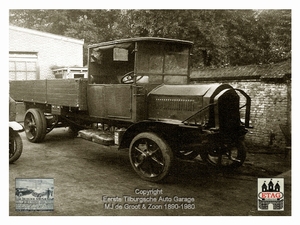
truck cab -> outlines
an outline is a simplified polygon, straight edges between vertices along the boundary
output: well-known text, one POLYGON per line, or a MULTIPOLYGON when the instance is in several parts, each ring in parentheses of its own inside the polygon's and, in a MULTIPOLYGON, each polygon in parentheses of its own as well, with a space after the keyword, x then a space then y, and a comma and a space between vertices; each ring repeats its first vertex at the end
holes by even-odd
POLYGON ((146 97, 147 93, 156 87, 163 84, 188 84, 189 78, 189 57, 191 53, 192 42, 172 39, 144 37, 138 38, 124 39, 116 41, 106 42, 89 46, 88 57, 88 85, 87 92, 89 113, 91 117, 114 119, 132 122, 136 122, 147 118, 146 107, 146 97))

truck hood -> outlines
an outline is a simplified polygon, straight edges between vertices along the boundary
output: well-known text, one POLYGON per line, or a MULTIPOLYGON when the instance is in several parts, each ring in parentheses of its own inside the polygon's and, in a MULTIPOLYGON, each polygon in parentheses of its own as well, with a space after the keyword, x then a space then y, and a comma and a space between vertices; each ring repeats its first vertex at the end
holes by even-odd
MULTIPOLYGON (((215 98, 219 93, 221 94, 226 90, 230 89, 234 90, 230 85, 226 84, 203 84, 181 85, 164 85, 159 86, 148 93, 148 110, 149 108, 148 117, 149 119, 158 120, 172 120, 183 121, 199 112, 202 109, 211 104, 215 102, 215 98)), ((209 112, 205 112, 206 114, 209 112)))
POLYGON ((183 85, 168 85, 162 84, 164 85, 159 86, 151 91, 148 95, 171 96, 203 96, 207 93, 212 93, 221 85, 219 84, 203 84, 183 85))

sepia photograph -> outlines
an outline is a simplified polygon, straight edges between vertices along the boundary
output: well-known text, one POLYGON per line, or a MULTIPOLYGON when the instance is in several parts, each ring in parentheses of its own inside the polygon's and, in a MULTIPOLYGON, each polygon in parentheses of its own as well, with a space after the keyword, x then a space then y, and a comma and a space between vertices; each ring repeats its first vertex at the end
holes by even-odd
POLYGON ((292 148, 292 125, 294 118, 292 114, 292 16, 293 10, 291 6, 276 8, 200 8, 146 8, 98 9, 94 8, 12 8, 8 9, 8 61, 9 73, 7 83, 9 127, 9 159, 7 176, 8 184, 7 195, 8 217, 13 219, 39 217, 85 217, 102 218, 135 216, 144 221, 143 216, 154 218, 176 217, 227 218, 247 217, 291 219, 295 213, 292 202, 292 152, 299 151, 292 148))

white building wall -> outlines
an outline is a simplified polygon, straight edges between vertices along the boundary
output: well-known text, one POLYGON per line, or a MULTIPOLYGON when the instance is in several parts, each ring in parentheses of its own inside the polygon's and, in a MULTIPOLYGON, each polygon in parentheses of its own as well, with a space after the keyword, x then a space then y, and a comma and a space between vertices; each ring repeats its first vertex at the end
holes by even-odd
POLYGON ((36 52, 38 57, 37 64, 39 73, 37 79, 55 79, 51 69, 56 66, 57 67, 76 67, 74 66, 83 67, 83 45, 85 41, 66 37, 43 32, 18 27, 10 26, 9 29, 9 52, 36 52))

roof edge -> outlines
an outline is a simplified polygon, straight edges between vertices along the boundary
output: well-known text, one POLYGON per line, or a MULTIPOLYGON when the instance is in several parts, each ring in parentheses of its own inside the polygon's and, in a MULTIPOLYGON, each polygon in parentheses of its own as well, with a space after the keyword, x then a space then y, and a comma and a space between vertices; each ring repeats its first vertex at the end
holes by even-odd
POLYGON ((16 26, 9 25, 9 29, 12 30, 23 32, 24 32, 36 35, 41 36, 47 37, 60 40, 71 42, 84 45, 84 39, 77 39, 60 35, 58 35, 41 31, 16 26))
POLYGON ((184 44, 193 45, 193 42, 191 41, 176 39, 167 38, 153 37, 134 37, 136 38, 131 38, 121 39, 110 41, 93 44, 88 45, 89 48, 92 47, 104 46, 118 44, 131 42, 148 41, 154 41, 171 42, 176 42, 184 44))

